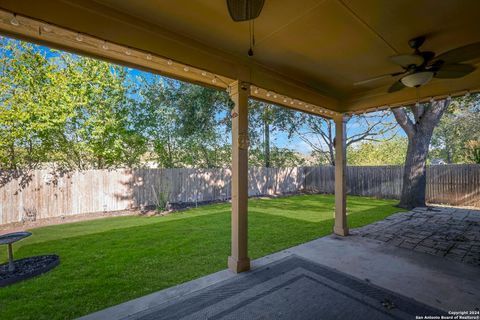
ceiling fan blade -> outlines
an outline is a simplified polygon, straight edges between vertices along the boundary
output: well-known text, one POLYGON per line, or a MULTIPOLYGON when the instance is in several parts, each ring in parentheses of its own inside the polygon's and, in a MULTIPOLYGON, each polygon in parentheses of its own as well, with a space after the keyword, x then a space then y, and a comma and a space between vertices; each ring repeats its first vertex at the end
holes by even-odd
POLYGON ((406 71, 404 72, 400 72, 389 74, 382 75, 364 80, 357 82, 354 83, 354 86, 362 85, 365 84, 379 80, 386 78, 394 77, 406 73, 406 71))
POLYGON ((465 76, 476 70, 476 69, 477 68, 472 65, 466 64, 443 64, 435 74, 434 77, 447 79, 460 78, 465 76))
POLYGON ((416 54, 402 54, 398 55, 390 56, 389 59, 392 62, 403 67, 404 68, 406 68, 412 65, 418 66, 422 64, 425 60, 423 59, 425 58, 420 55, 416 54))
POLYGON ((400 90, 406 87, 405 86, 401 81, 396 81, 394 84, 389 87, 388 92, 388 93, 392 93, 400 90))
POLYGON ((480 42, 476 42, 471 44, 450 50, 439 55, 435 60, 442 60, 448 63, 455 63, 467 61, 477 58, 480 58, 480 42))
POLYGON ((427 70, 434 72, 438 71, 445 63, 443 60, 436 60, 432 62, 431 65, 426 67, 427 70))

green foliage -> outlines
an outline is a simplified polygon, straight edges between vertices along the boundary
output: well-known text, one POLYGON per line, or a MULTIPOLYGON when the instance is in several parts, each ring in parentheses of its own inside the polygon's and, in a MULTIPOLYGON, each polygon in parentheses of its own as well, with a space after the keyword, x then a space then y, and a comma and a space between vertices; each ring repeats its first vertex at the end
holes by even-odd
POLYGON ((473 163, 480 164, 480 141, 476 141, 472 140, 466 143, 466 159, 467 159, 473 163))
MULTIPOLYGON (((317 164, 321 165, 326 164, 334 165, 335 159, 335 150, 334 146, 335 130, 334 122, 329 119, 304 113, 283 109, 277 117, 277 121, 280 128, 288 133, 290 137, 297 137, 312 149, 312 156, 317 164)), ((392 120, 390 112, 377 112, 367 115, 353 115, 347 121, 346 143, 347 147, 362 141, 380 141, 395 136, 396 132, 396 123, 392 120)))
POLYGON ((138 92, 139 96, 136 102, 141 106, 141 121, 144 135, 149 142, 153 160, 158 163, 160 167, 223 167, 227 161, 229 150, 225 146, 228 141, 224 138, 229 136, 229 128, 226 124, 230 113, 229 96, 224 92, 167 79, 152 75, 148 77, 141 77, 138 92))
MULTIPOLYGON (((270 151, 270 167, 277 168, 294 167, 307 165, 306 164, 305 158, 300 154, 292 150, 285 148, 272 147, 270 151)), ((260 167, 264 166, 265 162, 265 154, 263 148, 254 148, 250 149, 249 160, 249 166, 260 167)))
POLYGON ((440 122, 434 131, 431 144, 432 148, 430 152, 430 158, 439 158, 443 159, 448 163, 475 163, 475 159, 472 156, 469 141, 480 141, 480 94, 471 94, 470 96, 454 98, 447 110, 444 114, 440 122))
POLYGON ((349 146, 347 150, 347 161, 348 165, 403 165, 405 160, 408 143, 407 138, 395 137, 394 139, 376 142, 367 141, 354 145, 349 146))
MULTIPOLYGON (((134 79, 129 69, 97 60, 47 49, 32 44, 1 37, 0 108, 0 169, 28 170, 47 167, 62 170, 105 169, 121 167, 135 167, 150 163, 160 167, 192 167, 209 168, 231 166, 231 128, 230 113, 232 106, 227 93, 144 73, 134 79)), ((268 114, 264 103, 251 101, 249 129, 252 151, 264 146, 265 123, 270 130, 275 131, 275 114, 280 111, 280 107, 268 106, 268 114)), ((293 164, 299 161, 295 154, 288 150, 273 148, 272 157, 275 165, 293 164)), ((252 154, 252 163, 264 164, 254 159, 258 156, 255 150, 252 154)))
POLYGON ((18 169, 24 167, 35 168, 45 159, 52 145, 51 135, 61 130, 62 124, 68 116, 68 109, 61 103, 63 99, 61 88, 63 84, 56 78, 51 75, 57 71, 59 67, 50 65, 44 54, 33 50, 32 46, 7 40, 0 38, 1 43, 0 52, 0 157, 0 169, 18 169))
MULTIPOLYGON (((224 269, 230 248, 230 205, 226 203, 205 206, 160 217, 125 217, 109 218, 45 227, 32 230, 32 236, 14 245, 16 258, 53 253, 59 254, 61 261, 60 265, 46 274, 0 289, 0 319, 71 319, 224 269)), ((333 222, 334 195, 309 195, 260 200, 249 200, 249 255, 253 259, 303 243, 331 233, 333 222)), ((393 207, 395 201, 356 197, 347 198, 349 226, 355 228, 384 218, 401 209, 393 207)), ((5 250, 0 252, 0 261, 6 261, 5 250)))
POLYGON ((32 45, 18 41, 0 38, 2 44, 0 58, 2 67, 0 74, 0 169, 33 169, 49 165, 64 169, 111 168, 123 165, 132 165, 138 163, 141 156, 146 150, 143 138, 135 129, 135 109, 129 97, 126 69, 97 60, 50 51, 48 55, 32 45))

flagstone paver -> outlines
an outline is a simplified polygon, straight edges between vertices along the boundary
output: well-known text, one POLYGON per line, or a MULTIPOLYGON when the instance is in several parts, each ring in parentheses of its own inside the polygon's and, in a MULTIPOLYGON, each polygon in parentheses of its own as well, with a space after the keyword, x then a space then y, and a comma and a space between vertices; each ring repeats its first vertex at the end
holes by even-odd
POLYGON ((473 265, 480 266, 480 210, 446 207, 426 207, 424 208, 416 208, 408 212, 397 213, 381 221, 353 230, 353 233, 400 247, 438 256, 473 265))

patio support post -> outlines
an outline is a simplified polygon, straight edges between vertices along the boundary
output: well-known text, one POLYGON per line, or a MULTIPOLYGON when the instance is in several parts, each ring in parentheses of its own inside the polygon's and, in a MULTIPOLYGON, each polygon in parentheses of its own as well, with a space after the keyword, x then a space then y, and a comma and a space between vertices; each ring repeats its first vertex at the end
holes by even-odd
POLYGON ((346 136, 346 119, 342 113, 334 118, 335 122, 335 129, 336 133, 335 138, 335 216, 334 233, 341 236, 347 236, 348 234, 347 218, 346 213, 346 136))
POLYGON ((250 91, 250 84, 240 81, 236 81, 229 86, 230 99, 234 102, 234 107, 231 114, 232 120, 232 196, 231 233, 231 255, 228 259, 228 265, 229 269, 236 273, 250 270, 250 261, 247 248, 248 242, 248 149, 249 142, 248 135, 248 99, 250 91))

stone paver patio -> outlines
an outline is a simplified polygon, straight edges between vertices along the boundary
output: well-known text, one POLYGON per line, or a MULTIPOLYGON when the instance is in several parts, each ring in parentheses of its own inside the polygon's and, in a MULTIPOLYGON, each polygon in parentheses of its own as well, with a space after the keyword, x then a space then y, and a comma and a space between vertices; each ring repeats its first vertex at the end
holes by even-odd
POLYGON ((431 207, 427 208, 416 208, 408 212, 397 213, 379 222, 354 230, 353 233, 367 238, 379 240, 399 247, 443 257, 472 265, 480 266, 480 210, 476 210, 447 207, 431 207))

